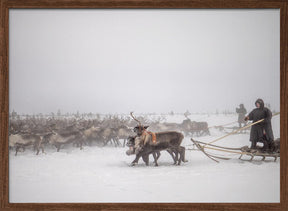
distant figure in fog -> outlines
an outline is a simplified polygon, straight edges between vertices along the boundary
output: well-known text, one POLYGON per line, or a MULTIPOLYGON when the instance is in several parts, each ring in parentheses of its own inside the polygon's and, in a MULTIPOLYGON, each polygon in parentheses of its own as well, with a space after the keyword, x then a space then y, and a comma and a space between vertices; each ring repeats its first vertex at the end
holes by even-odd
POLYGON ((188 119, 189 119, 189 115, 191 115, 191 113, 187 110, 184 114, 184 116, 188 119))
POLYGON ((272 113, 268 108, 264 107, 264 101, 261 99, 257 99, 255 103, 256 108, 250 112, 248 116, 245 117, 245 121, 250 120, 254 122, 256 122, 262 119, 264 119, 265 120, 261 122, 252 126, 250 136, 251 145, 251 149, 255 149, 256 147, 257 142, 262 142, 264 146, 263 147, 263 151, 268 150, 269 147, 270 149, 273 141, 274 141, 274 137, 271 122, 272 117, 272 113))
POLYGON ((236 113, 238 113, 238 121, 240 129, 242 126, 242 123, 244 127, 246 124, 245 119, 244 121, 245 115, 247 112, 243 104, 240 104, 239 107, 241 108, 236 108, 236 113))

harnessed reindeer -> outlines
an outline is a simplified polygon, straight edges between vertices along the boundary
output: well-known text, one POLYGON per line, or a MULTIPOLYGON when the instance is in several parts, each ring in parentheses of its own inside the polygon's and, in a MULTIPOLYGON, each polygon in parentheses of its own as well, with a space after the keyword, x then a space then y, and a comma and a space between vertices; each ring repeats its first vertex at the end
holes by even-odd
MULTIPOLYGON (((135 138, 135 151, 136 157, 132 164, 133 166, 138 162, 139 158, 147 155, 159 152, 163 150, 167 150, 173 158, 175 165, 178 160, 178 165, 180 165, 181 161, 186 162, 185 157, 185 148, 180 145, 184 137, 181 133, 175 131, 171 131, 155 133, 150 132, 146 130, 149 126, 143 126, 140 121, 135 118, 132 111, 130 113, 131 117, 137 122, 138 122, 138 126, 134 127, 133 131, 137 134, 135 138), (180 158, 178 158, 178 154, 180 154, 180 158)), ((157 160, 156 158, 155 163, 157 167, 157 160)), ((159 158, 159 156, 155 156, 157 157, 159 158)))

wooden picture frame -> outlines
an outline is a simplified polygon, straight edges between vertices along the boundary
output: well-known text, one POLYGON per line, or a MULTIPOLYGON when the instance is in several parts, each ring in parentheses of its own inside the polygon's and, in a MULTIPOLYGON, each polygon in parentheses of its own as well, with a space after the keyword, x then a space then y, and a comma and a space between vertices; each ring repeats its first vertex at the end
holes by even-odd
POLYGON ((1 48, 0 59, 1 63, 0 86, 1 106, 0 123, 1 157, 0 155, 1 168, 0 185, 1 189, 0 200, 0 208, 6 210, 12 210, 16 209, 23 210, 118 210, 215 210, 288 210, 288 186, 287 177, 288 173, 287 162, 288 157, 287 148, 288 108, 287 104, 288 96, 288 90, 287 86, 288 82, 288 20, 288 2, 285 0, 242 0, 238 1, 232 0, 114 0, 110 1, 100 0, 58 0, 54 1, 44 0, 1 0, 1 48), (9 161, 8 138, 9 108, 9 30, 9 10, 15 8, 65 8, 69 9, 84 8, 149 8, 155 9, 164 8, 170 8, 221 9, 276 9, 280 9, 280 96, 280 112, 281 147, 280 178, 281 187, 280 203, 9 203, 9 161))

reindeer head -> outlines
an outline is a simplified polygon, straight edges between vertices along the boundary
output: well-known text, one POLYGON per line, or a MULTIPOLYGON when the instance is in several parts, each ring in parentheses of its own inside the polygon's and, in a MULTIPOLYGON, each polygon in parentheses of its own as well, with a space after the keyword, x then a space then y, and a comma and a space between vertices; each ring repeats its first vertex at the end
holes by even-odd
POLYGON ((143 135, 141 134, 150 126, 144 126, 141 125, 134 127, 133 131, 139 136, 143 135))
POLYGON ((129 155, 135 154, 135 137, 133 136, 129 136, 127 140, 126 146, 129 147, 129 150, 126 151, 126 154, 129 155))
POLYGON ((129 136, 127 139, 126 147, 127 146, 128 147, 132 147, 132 149, 135 145, 135 136, 129 136))
POLYGON ((134 127, 133 131, 139 136, 143 135, 141 134, 150 126, 143 126, 140 121, 135 118, 133 114, 133 112, 130 112, 131 117, 136 121, 138 122, 138 126, 134 127))

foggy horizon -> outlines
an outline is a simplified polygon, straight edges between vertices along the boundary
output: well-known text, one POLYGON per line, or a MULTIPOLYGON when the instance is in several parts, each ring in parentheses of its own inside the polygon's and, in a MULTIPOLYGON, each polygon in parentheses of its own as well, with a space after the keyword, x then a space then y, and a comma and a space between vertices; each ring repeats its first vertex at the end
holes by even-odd
MULTIPOLYGON (((173 110, 165 112, 152 112, 154 111, 148 112, 130 111, 128 112, 105 112, 107 113, 101 112, 94 112, 90 111, 84 112, 78 111, 80 110, 70 112, 61 110, 50 111, 44 112, 34 112, 30 113, 18 112, 17 110, 13 109, 9 111, 10 116, 14 111, 15 113, 16 111, 17 115, 24 116, 28 115, 29 116, 37 116, 41 115, 46 116, 52 116, 52 114, 56 117, 58 116, 58 112, 60 112, 60 116, 65 116, 69 115, 71 116, 79 114, 80 116, 83 115, 91 115, 89 114, 96 115, 124 115, 131 116, 130 113, 131 112, 135 115, 183 115, 187 112, 191 114, 188 114, 188 118, 191 115, 201 115, 205 114, 210 115, 216 114, 214 115, 223 114, 229 115, 230 114, 234 114, 234 113, 238 115, 235 110, 236 110, 236 107, 240 107, 239 106, 235 106, 234 110, 223 109, 223 110, 216 109, 213 111, 192 111, 188 109, 183 111, 173 111, 173 110)), ((247 109, 247 107, 245 107, 247 111, 247 114, 251 112, 256 107, 247 109)), ((280 110, 276 110, 268 106, 268 108, 272 110, 271 111, 276 113, 280 110)), ((267 107, 266 104, 265 107, 267 107)))
POLYGON ((132 111, 136 113, 183 113, 187 110, 191 113, 220 113, 225 110, 233 112, 240 103, 244 104, 248 112, 255 108, 254 104, 257 98, 261 98, 271 106, 271 110, 280 111, 280 10, 276 9, 234 10, 217 10, 179 9, 167 10, 91 9, 64 10, 43 9, 9 9, 9 105, 10 113, 14 110, 19 114, 48 114, 60 110, 62 114, 71 113, 125 113, 132 111))

